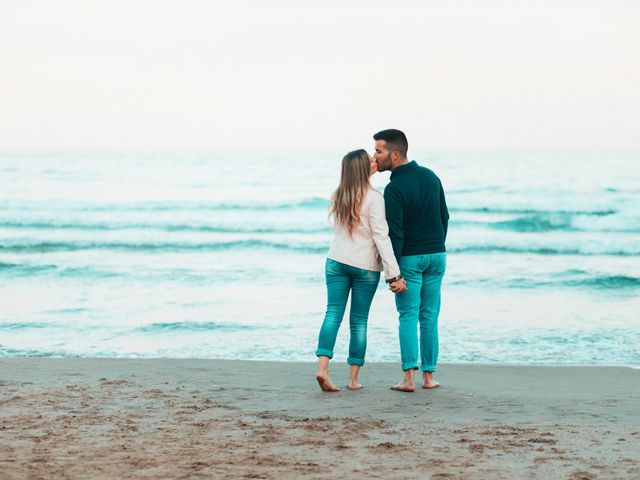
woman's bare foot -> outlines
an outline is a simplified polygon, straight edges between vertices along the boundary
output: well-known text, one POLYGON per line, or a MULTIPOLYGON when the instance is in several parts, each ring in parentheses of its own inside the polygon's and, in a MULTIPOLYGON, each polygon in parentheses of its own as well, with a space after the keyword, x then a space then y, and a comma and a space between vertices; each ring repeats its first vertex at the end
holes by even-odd
POLYGON ((406 392, 414 392, 415 390, 415 383, 411 381, 409 381, 405 379, 399 383, 391 387, 392 390, 406 392))
POLYGON ((440 387, 439 383, 434 381, 432 372, 423 372, 423 389, 434 389, 440 387))
POLYGON ((350 365, 350 368, 348 386, 349 390, 357 390, 363 388, 361 384, 358 382, 358 378, 360 369, 360 365, 350 365))
POLYGON ((336 392, 340 390, 329 378, 328 372, 321 372, 319 371, 316 376, 316 380, 317 380, 320 387, 323 391, 332 392, 336 392))

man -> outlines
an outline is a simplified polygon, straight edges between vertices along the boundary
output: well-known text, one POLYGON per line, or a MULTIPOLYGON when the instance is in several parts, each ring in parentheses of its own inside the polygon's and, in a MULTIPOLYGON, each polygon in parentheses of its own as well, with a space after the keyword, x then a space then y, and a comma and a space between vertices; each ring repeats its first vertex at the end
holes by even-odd
POLYGON ((440 309, 440 289, 446 266, 445 241, 449 217, 443 189, 439 179, 434 172, 407 159, 408 143, 404 132, 394 129, 379 131, 373 137, 375 141, 375 158, 379 171, 391 170, 390 182, 385 189, 384 194, 387 221, 389 226, 389 234, 402 275, 406 281, 407 290, 396 295, 396 305, 399 315, 399 333, 402 367, 405 375, 403 381, 392 387, 393 390, 411 392, 415 390, 414 372, 419 367, 423 374, 423 388, 430 389, 440 386, 433 378, 438 356, 438 317, 440 309), (420 348, 418 348, 417 324, 420 324, 420 348))

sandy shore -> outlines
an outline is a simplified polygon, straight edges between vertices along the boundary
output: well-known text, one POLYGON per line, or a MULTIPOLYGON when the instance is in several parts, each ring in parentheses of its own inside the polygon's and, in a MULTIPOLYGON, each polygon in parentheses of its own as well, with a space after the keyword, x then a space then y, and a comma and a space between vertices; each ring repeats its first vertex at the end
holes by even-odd
MULTIPOLYGON (((328 478, 445 478, 449 479, 552 478, 640 478, 640 370, 614 367, 533 367, 444 365, 436 378, 443 384, 440 389, 410 393, 391 392, 388 387, 400 378, 397 364, 367 364, 360 379, 366 388, 356 392, 322 393, 314 382, 315 364, 185 360, 54 359, 0 359, 0 478, 265 478, 269 479, 328 478)), ((331 371, 335 382, 344 387, 347 367, 336 363, 331 371)))

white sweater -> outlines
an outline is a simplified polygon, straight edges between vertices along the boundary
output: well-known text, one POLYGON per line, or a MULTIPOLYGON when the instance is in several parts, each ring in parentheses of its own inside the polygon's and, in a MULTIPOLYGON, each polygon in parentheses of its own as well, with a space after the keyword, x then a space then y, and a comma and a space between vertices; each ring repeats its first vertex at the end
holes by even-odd
POLYGON ((332 218, 335 236, 327 256, 331 259, 351 266, 374 271, 384 271, 385 280, 400 275, 400 270, 398 266, 388 234, 388 226, 386 221, 384 199, 381 193, 371 187, 364 200, 359 224, 351 236, 347 228, 336 224, 332 218))

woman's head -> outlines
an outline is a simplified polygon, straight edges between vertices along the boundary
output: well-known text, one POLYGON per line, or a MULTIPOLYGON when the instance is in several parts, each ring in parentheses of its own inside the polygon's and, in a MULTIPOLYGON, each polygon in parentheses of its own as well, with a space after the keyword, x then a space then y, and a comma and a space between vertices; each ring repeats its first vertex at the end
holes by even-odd
POLYGON ((360 149, 347 153, 342 160, 340 184, 332 196, 330 211, 334 216, 337 224, 347 228, 351 235, 359 223, 361 210, 367 191, 370 187, 369 178, 377 169, 377 164, 368 154, 364 149, 360 149))

